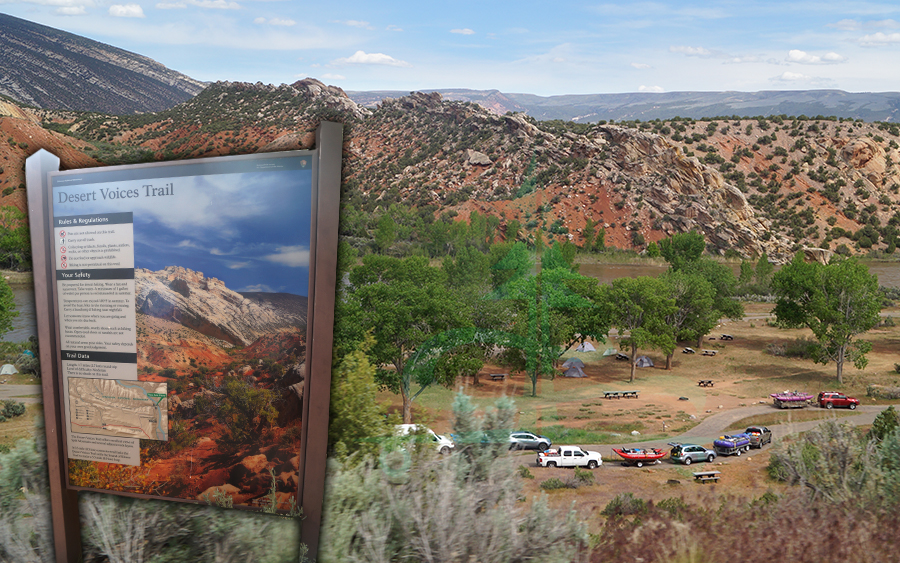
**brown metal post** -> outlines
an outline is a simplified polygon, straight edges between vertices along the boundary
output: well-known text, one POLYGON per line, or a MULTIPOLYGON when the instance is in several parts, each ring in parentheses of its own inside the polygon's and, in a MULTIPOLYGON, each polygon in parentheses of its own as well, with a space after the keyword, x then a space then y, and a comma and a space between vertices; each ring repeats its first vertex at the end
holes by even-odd
POLYGON ((59 158, 42 149, 26 159, 27 194, 34 276, 36 318, 40 350, 41 379, 47 448, 52 522, 56 560, 59 563, 82 561, 81 532, 76 492, 67 489, 67 469, 64 465, 65 455, 65 434, 61 418, 62 408, 58 384, 57 347, 50 283, 55 279, 49 243, 50 224, 47 173, 59 171, 59 158))
POLYGON ((327 428, 329 413, 336 277, 338 232, 343 136, 343 127, 340 123, 322 122, 317 130, 316 143, 318 154, 318 177, 317 198, 312 208, 318 211, 313 220, 311 248, 311 277, 313 281, 310 294, 313 305, 308 327, 310 356, 307 365, 308 388, 304 398, 304 411, 301 460, 301 488, 298 492, 304 512, 301 537, 309 550, 308 554, 314 561, 317 555, 323 504, 327 449, 327 428))

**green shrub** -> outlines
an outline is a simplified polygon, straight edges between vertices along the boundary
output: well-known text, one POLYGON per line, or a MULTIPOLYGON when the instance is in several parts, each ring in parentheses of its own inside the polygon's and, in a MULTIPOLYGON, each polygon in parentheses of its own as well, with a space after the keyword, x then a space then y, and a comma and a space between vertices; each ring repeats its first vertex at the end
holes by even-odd
POLYGON ((574 471, 574 480, 578 483, 584 485, 590 485, 594 484, 594 473, 590 470, 576 467, 574 471))
POLYGON ((618 495, 607 504, 605 508, 601 511, 601 514, 608 517, 618 517, 632 515, 642 514, 646 512, 648 508, 646 501, 640 498, 634 497, 632 493, 628 492, 618 495))
POLYGON ((564 481, 556 477, 552 477, 540 483, 540 489, 547 491, 569 488, 568 484, 564 481))

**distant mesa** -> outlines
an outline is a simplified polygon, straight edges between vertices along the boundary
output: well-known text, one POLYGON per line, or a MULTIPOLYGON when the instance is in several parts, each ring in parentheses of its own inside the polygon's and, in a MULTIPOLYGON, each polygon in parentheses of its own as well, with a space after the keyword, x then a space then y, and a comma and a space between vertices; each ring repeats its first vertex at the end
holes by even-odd
POLYGON ((170 266, 157 272, 140 268, 135 270, 136 294, 136 309, 139 313, 176 322, 207 336, 220 339, 237 346, 248 346, 262 336, 286 329, 306 327, 308 299, 302 296, 283 293, 239 293, 227 288, 220 279, 204 277, 203 273, 177 266, 170 266))

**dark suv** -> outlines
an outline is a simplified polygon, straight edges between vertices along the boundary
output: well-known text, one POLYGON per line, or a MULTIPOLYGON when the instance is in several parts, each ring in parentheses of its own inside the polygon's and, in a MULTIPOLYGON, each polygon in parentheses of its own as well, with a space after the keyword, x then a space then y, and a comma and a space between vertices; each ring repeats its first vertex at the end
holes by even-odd
POLYGON ((819 406, 829 409, 836 407, 846 407, 852 410, 856 408, 860 403, 858 399, 846 396, 845 394, 837 392, 820 392, 817 397, 816 401, 819 406))

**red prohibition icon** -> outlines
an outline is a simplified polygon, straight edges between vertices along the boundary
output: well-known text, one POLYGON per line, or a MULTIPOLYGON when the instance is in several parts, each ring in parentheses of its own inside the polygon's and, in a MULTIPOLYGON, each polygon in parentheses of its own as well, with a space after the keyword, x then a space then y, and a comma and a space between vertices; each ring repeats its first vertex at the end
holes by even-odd
POLYGON ((60 247, 60 252, 61 254, 65 254, 66 252, 66 248, 67 247, 64 246, 60 247))
POLYGON ((59 233, 59 237, 62 238, 64 238, 66 236, 66 232, 63 230, 62 229, 59 233))
POLYGON ((66 262, 62 262, 61 267, 64 269, 68 268, 67 267, 67 263, 66 262))

